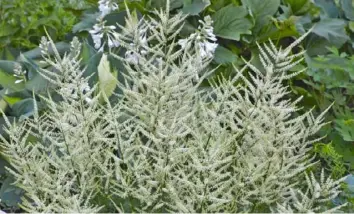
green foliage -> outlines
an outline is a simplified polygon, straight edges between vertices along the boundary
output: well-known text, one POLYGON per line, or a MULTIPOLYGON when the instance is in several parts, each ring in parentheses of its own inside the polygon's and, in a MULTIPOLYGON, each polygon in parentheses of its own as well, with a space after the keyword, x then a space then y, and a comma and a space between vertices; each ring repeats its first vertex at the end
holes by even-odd
POLYGON ((338 153, 333 146, 332 143, 325 143, 327 144, 321 143, 317 143, 314 147, 315 152, 317 152, 320 156, 326 162, 325 167, 326 165, 329 172, 330 170, 332 178, 337 178, 337 179, 342 177, 346 174, 346 170, 347 170, 344 164, 343 157, 342 155, 338 154, 338 153))
POLYGON ((61 1, 53 0, 44 1, 40 0, 2 0, 0 4, 0 49, 8 46, 26 48, 35 48, 39 43, 41 36, 45 35, 44 28, 46 28, 52 37, 57 40, 63 40, 66 34, 70 32, 73 26, 77 21, 77 17, 81 14, 79 8, 84 9, 89 5, 86 1, 81 1, 81 6, 77 7, 76 1, 60 0, 61 1))
POLYGON ((246 60, 241 68, 233 67, 233 78, 207 79, 213 71, 207 71, 213 56, 198 47, 209 45, 208 51, 214 47, 207 39, 214 40, 210 17, 205 17, 197 31, 189 37, 175 42, 185 17, 181 12, 171 17, 168 11, 155 12, 157 17, 139 22, 128 12, 127 25, 115 39, 126 49, 125 57, 119 56, 119 51, 111 47, 101 57, 98 67, 98 83, 89 86, 91 76, 85 76, 86 71, 81 65, 81 42, 75 37, 71 43, 69 52, 60 57, 53 41, 43 38, 40 45, 44 62, 58 69, 53 72, 50 68, 39 69, 40 74, 55 86, 53 91, 63 99, 55 100, 50 94, 39 97, 48 106, 44 114, 40 114, 40 107, 34 95, 32 100, 21 100, 34 108, 32 116, 11 124, 4 115, 7 136, 0 135, 4 155, 8 158, 13 169, 8 169, 15 178, 15 184, 26 192, 26 197, 22 198, 21 207, 29 212, 235 212, 291 212, 334 211, 342 207, 327 203, 339 194, 339 185, 346 177, 334 180, 327 177, 322 169, 318 180, 312 172, 306 174, 307 169, 316 164, 310 157, 310 145, 317 141, 311 138, 324 125, 323 116, 327 110, 316 118, 310 111, 296 116, 298 100, 284 102, 284 96, 288 94, 288 89, 283 83, 301 71, 288 74, 288 70, 297 65, 302 59, 303 51, 292 56, 291 51, 307 34, 292 43, 285 49, 276 49, 272 42, 259 48, 262 71, 246 60), (111 75, 107 53, 124 64, 124 81, 108 82, 111 75), (122 90, 122 94, 115 94, 118 103, 104 95, 114 90, 114 84, 122 90), (199 86, 206 80, 211 85, 202 91, 199 86), (100 103, 101 94, 107 103, 100 103), (54 56, 49 53, 49 47, 53 48, 54 56), (102 93, 95 94, 97 86, 102 93), (248 81, 246 74, 254 78, 248 81))
MULTIPOLYGON (((300 44, 306 51, 304 63, 296 65, 294 71, 307 68, 306 72, 287 82, 295 95, 303 95, 302 105, 306 111, 314 107, 318 114, 334 102, 333 107, 326 116, 326 120, 332 123, 322 128, 320 135, 328 135, 314 150, 321 162, 333 175, 354 172, 354 125, 354 90, 353 86, 354 74, 354 8, 352 0, 337 0, 333 1, 313 0, 170 0, 170 11, 173 15, 180 11, 189 15, 179 36, 183 38, 197 30, 198 21, 209 14, 213 19, 214 31, 218 37, 218 45, 209 68, 217 70, 209 77, 216 79, 221 76, 230 76, 234 75, 233 66, 240 67, 244 64, 243 58, 251 61, 256 67, 262 68, 256 43, 267 44, 269 38, 279 47, 286 47, 296 38, 302 35, 314 25, 312 33, 300 44)), ((126 71, 123 64, 109 56, 110 71, 102 74, 98 68, 103 56, 93 48, 92 38, 86 33, 96 22, 98 13, 89 6, 97 6, 97 0, 80 1, 76 0, 47 1, 33 0, 1 0, 0 5, 0 108, 10 117, 19 119, 32 115, 32 89, 36 95, 44 95, 52 86, 50 82, 39 75, 38 70, 43 68, 55 70, 52 66, 39 63, 41 52, 37 46, 45 28, 56 43, 60 55, 69 50, 68 44, 62 41, 68 33, 73 32, 83 41, 81 66, 85 69, 85 76, 92 76, 89 81, 91 85, 100 83, 100 89, 110 95, 118 90, 104 83, 115 81, 109 78, 115 76, 122 77, 126 71), (14 64, 20 64, 27 73, 25 82, 15 84, 17 78, 13 76, 14 64), (20 55, 20 49, 33 49, 20 55), (8 46, 20 48, 13 49, 8 46)), ((152 10, 165 7, 166 0, 143 0, 139 1, 126 1, 128 8, 137 10, 138 14, 156 17, 152 10)), ((118 23, 125 26, 126 12, 116 11, 104 17, 108 24, 118 23)), ((119 0, 119 7, 124 11, 125 5, 119 0)), ((206 80, 201 86, 209 86, 206 80)), ((0 124, 5 123, 0 116, 0 124)), ((121 49, 120 56, 124 55, 121 49)), ((299 52, 295 47, 294 52, 299 52)))
POLYGON ((251 32, 250 30, 252 26, 252 24, 250 20, 246 18, 248 14, 247 10, 242 7, 228 6, 222 8, 216 12, 213 16, 215 33, 218 36, 222 38, 234 40, 240 40, 240 35, 243 34, 250 34, 251 32))

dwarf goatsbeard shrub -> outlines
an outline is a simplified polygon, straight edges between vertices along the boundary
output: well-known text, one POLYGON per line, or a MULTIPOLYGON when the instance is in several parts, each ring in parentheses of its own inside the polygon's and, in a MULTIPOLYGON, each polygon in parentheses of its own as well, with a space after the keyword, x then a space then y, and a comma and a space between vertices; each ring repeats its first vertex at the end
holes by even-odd
MULTIPOLYGON (((73 39, 71 51, 62 57, 54 48, 54 59, 48 55, 48 46, 55 47, 52 40, 42 39, 41 46, 44 60, 58 71, 41 70, 41 74, 57 86, 56 91, 63 99, 56 103, 51 96, 40 97, 47 106, 45 113, 39 115, 34 99, 35 113, 21 123, 10 123, 7 119, 6 132, 9 137, 0 136, 4 153, 9 159, 13 169, 8 169, 16 178, 15 184, 26 192, 20 207, 29 212, 315 212, 334 211, 340 207, 331 207, 331 200, 338 195, 341 180, 335 181, 330 178, 325 179, 323 170, 317 182, 313 173, 308 174, 307 169, 315 164, 309 153, 312 144, 318 140, 311 138, 323 125, 321 115, 315 119, 311 112, 295 117, 298 100, 291 101, 284 98, 289 92, 282 82, 297 74, 287 74, 288 70, 298 63, 303 52, 291 56, 291 49, 304 38, 305 34, 284 50, 277 50, 271 41, 258 49, 263 68, 259 69, 247 62, 242 69, 235 68, 235 74, 229 78, 219 77, 209 81, 210 87, 199 87, 211 73, 205 69, 211 60, 211 55, 200 54, 197 35, 183 42, 183 48, 175 41, 185 17, 181 14, 171 17, 168 10, 156 12, 156 18, 145 19, 138 21, 128 13, 127 24, 116 38, 119 43, 134 55, 134 61, 128 60, 112 53, 111 55, 125 62, 126 72, 119 73, 125 78, 116 85, 122 93, 110 97, 96 85, 91 88, 80 66, 80 53, 81 45, 77 39, 73 39), (144 43, 138 43, 142 32, 146 32, 144 43), (112 102, 112 97, 118 98, 116 102, 112 102)), ((107 55, 103 54, 101 62, 107 66, 107 55)))

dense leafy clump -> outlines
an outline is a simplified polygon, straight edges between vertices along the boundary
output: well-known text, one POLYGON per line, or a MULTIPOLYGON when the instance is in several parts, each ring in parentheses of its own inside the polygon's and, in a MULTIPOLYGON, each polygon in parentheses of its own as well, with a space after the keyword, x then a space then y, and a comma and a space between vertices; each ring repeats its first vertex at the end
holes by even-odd
MULTIPOLYGON (((111 53, 113 57, 123 62, 126 72, 122 72, 122 81, 116 81, 114 87, 100 84, 90 85, 90 78, 80 66, 81 43, 76 38, 72 41, 70 51, 63 56, 58 53, 52 40, 43 38, 40 45, 44 62, 53 66, 55 70, 40 69, 41 75, 53 84, 60 101, 54 101, 53 95, 41 96, 41 103, 48 107, 43 114, 38 114, 38 101, 34 101, 34 112, 32 117, 24 119, 22 123, 12 123, 6 119, 6 133, 9 137, 1 136, 1 145, 13 168, 8 170, 15 176, 15 184, 26 192, 21 206, 24 210, 32 212, 250 212, 320 212, 337 210, 329 202, 339 194, 339 186, 343 179, 335 180, 325 177, 323 170, 318 179, 307 169, 317 163, 310 156, 311 145, 320 139, 312 138, 322 126, 323 114, 315 118, 310 111, 298 116, 300 98, 293 101, 284 98, 289 92, 283 82, 301 72, 288 73, 289 69, 300 63, 303 52, 292 55, 291 50, 308 34, 305 34, 285 49, 277 49, 272 42, 259 46, 262 70, 247 62, 241 70, 235 66, 232 76, 208 80, 209 75, 213 72, 206 69, 211 60, 216 47, 210 19, 206 17, 201 23, 199 30, 185 39, 177 41, 185 16, 180 13, 171 17, 168 6, 166 10, 155 11, 156 18, 137 19, 128 12, 126 23, 119 34, 107 30, 102 34, 113 41, 107 44, 109 50, 119 45, 125 49, 125 57, 111 53), (209 81, 210 88, 200 87, 204 81, 209 81), (51 47, 54 51, 54 58, 47 52, 51 47), (117 86, 119 93, 112 91, 117 86)), ((111 68, 104 52, 99 65, 99 74, 102 79, 111 68)), ((96 28, 92 35, 100 35, 100 30, 96 28)), ((104 42, 96 46, 103 51, 104 42)))
POLYGON ((82 9, 88 8, 90 6, 94 5, 95 1, 86 0, 82 1, 78 4, 78 1, 70 0, 62 0, 58 1, 54 0, 43 1, 39 0, 33 0, 29 1, 25 0, 2 0, 0 3, 0 47, 2 48, 6 47, 27 48, 33 48, 37 46, 40 40, 41 36, 45 35, 44 28, 48 30, 53 38, 57 40, 64 40, 65 35, 71 32, 72 28, 77 21, 82 9))

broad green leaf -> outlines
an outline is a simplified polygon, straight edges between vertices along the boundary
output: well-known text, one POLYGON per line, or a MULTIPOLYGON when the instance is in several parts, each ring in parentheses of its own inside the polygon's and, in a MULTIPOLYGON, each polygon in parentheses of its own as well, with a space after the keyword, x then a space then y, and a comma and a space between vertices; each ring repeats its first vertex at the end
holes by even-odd
POLYGON ((221 9, 214 14, 212 18, 213 18, 214 22, 214 33, 218 36, 227 39, 236 40, 240 40, 241 33, 242 34, 251 34, 252 22, 246 18, 246 17, 248 13, 246 9, 242 7, 228 6, 221 9))
POLYGON ((187 14, 193 15, 197 15, 202 11, 208 6, 210 5, 210 0, 184 0, 184 3, 182 11, 187 14))
MULTIPOLYGON (((6 159, 1 156, 3 155, 0 155, 0 175, 5 175, 6 173, 6 168, 4 167, 8 167, 11 168, 10 164, 9 163, 6 159)), ((1 117, 0 120, 2 119, 1 117)), ((0 124, 1 126, 1 121, 0 124)), ((1 131, 0 132, 1 135, 1 131)), ((1 127, 0 129, 1 130, 1 127)))
POLYGON ((210 0, 211 4, 209 8, 208 6, 209 11, 215 12, 219 10, 223 7, 228 5, 231 4, 235 6, 240 6, 241 4, 242 3, 238 0, 210 0))
MULTIPOLYGON (((106 21, 105 25, 107 26, 110 25, 116 25, 117 23, 122 26, 124 26, 126 25, 125 20, 126 22, 127 12, 125 11, 122 11, 118 12, 113 12, 109 14, 104 17, 104 21, 106 21)), ((140 12, 136 10, 133 10, 131 13, 131 14, 136 21, 137 23, 141 18, 142 16, 140 12)), ((119 32, 122 30, 119 28, 118 27, 117 32, 119 32)))
POLYGON ((285 5, 286 4, 289 4, 293 13, 297 15, 300 15, 306 13, 311 7, 311 1, 309 0, 284 0, 285 5))
POLYGON ((15 182, 15 180, 12 176, 8 176, 2 184, 0 191, 0 197, 2 202, 9 206, 13 206, 18 207, 18 203, 22 202, 21 197, 23 196, 24 192, 23 190, 11 184, 15 182))
POLYGON ((20 117, 20 116, 33 113, 34 104, 33 103, 33 98, 28 98, 21 100, 17 102, 12 106, 12 110, 14 111, 15 115, 15 116, 20 117))
POLYGON ((23 89, 24 87, 24 82, 23 82, 16 84, 15 83, 16 79, 17 80, 15 77, 0 69, 0 85, 4 87, 5 88, 10 89, 14 91, 19 91, 23 89))
POLYGON ((349 21, 348 25, 351 32, 354 32, 354 21, 349 21))
POLYGON ((312 32, 319 36, 324 38, 328 40, 329 41, 337 41, 335 42, 340 43, 344 44, 349 38, 345 31, 346 23, 344 20, 340 19, 325 18, 316 24, 312 32))
POLYGON ((0 60, 0 70, 2 70, 8 74, 13 74, 13 71, 16 64, 18 64, 18 63, 13 61, 7 60, 0 60))
POLYGON ((335 128, 341 135, 345 141, 350 141, 350 142, 354 141, 354 118, 352 119, 346 120, 340 119, 342 120, 335 120, 335 124, 336 124, 335 128))
POLYGON ((353 84, 351 82, 351 77, 352 67, 346 59, 339 57, 332 56, 328 56, 325 58, 312 58, 305 54, 305 59, 308 66, 307 74, 313 77, 313 80, 322 84, 325 84, 328 89, 333 88, 341 88, 348 87, 346 89, 353 88, 353 84))
POLYGON ((354 21, 354 1, 352 0, 341 0, 340 3, 342 10, 343 10, 346 17, 347 18, 352 21, 354 21))
POLYGON ((297 17, 293 16, 290 16, 290 17, 282 21, 278 21, 274 23, 274 26, 267 26, 263 27, 259 34, 255 35, 257 36, 257 40, 259 43, 268 42, 269 39, 274 40, 279 40, 283 38, 295 36, 298 36, 299 34, 297 31, 295 23, 297 22, 297 17))
MULTIPOLYGON (((149 10, 164 8, 166 7, 166 0, 148 0, 146 5, 149 10)), ((179 8, 183 6, 183 1, 185 0, 170 0, 170 10, 175 10, 173 9, 179 8)))
POLYGON ((89 83, 91 85, 95 85, 98 81, 98 71, 97 73, 98 66, 100 62, 102 57, 102 53, 100 52, 98 52, 93 55, 93 56, 89 58, 89 60, 86 65, 86 70, 85 68, 84 76, 86 77, 90 76, 89 83))
POLYGON ((93 26, 97 21, 98 14, 96 13, 93 14, 89 13, 84 13, 82 16, 81 21, 74 25, 72 29, 73 34, 74 33, 78 33, 79 32, 91 30, 91 29, 93 26))
POLYGON ((329 51, 326 47, 334 46, 338 48, 339 46, 340 48, 341 44, 334 44, 332 43, 336 41, 329 41, 326 39, 315 34, 312 34, 308 35, 304 42, 304 47, 306 51, 306 55, 315 57, 319 55, 323 55, 329 53, 329 51))
POLYGON ((344 141, 343 142, 342 136, 337 133, 336 132, 336 137, 333 141, 333 145, 335 149, 339 154, 343 156, 344 161, 350 164, 350 167, 352 171, 354 168, 354 146, 352 142, 344 141))
POLYGON ((38 73, 36 73, 30 80, 25 83, 25 88, 31 91, 33 91, 37 93, 40 92, 46 91, 52 84, 46 79, 41 75, 38 73))
POLYGON ((9 49, 10 48, 4 48, 1 52, 0 56, 2 57, 0 59, 11 60, 15 60, 15 58, 13 54, 9 49))
POLYGON ((87 63, 89 63, 91 57, 96 54, 97 51, 91 46, 89 45, 87 41, 86 41, 82 43, 82 46, 81 57, 84 64, 87 65, 87 63))
POLYGON ((251 12, 251 16, 254 18, 255 24, 255 31, 257 32, 265 25, 270 21, 270 17, 272 17, 277 11, 280 5, 280 0, 242 0, 243 5, 247 7, 251 12))
POLYGON ((0 37, 3 37, 12 35, 21 28, 11 26, 9 25, 2 25, 2 29, 0 31, 0 37))
POLYGON ((11 107, 16 103, 22 100, 22 98, 18 97, 7 96, 3 96, 3 101, 4 101, 11 107))
POLYGON ((107 54, 103 54, 97 69, 98 69, 99 88, 101 92, 102 92, 108 97, 110 97, 113 93, 117 85, 117 78, 116 80, 117 73, 116 71, 112 74, 110 70, 110 64, 107 58, 107 54))
POLYGON ((238 58, 238 56, 231 51, 224 47, 220 45, 219 44, 215 51, 214 58, 213 60, 217 63, 220 64, 232 63, 236 61, 238 58))
POLYGON ((320 8, 322 12, 321 13, 321 18, 336 18, 339 16, 340 12, 337 6, 336 5, 334 0, 314 0, 315 5, 319 7, 320 8))

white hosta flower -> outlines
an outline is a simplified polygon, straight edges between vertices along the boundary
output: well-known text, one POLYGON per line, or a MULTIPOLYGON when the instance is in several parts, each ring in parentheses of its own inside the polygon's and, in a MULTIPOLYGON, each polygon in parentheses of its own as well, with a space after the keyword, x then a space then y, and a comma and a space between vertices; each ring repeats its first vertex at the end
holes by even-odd
POLYGON ((119 47, 120 43, 116 40, 113 39, 109 37, 108 40, 108 45, 110 48, 119 47))
POLYGON ((95 25, 94 25, 92 30, 89 31, 93 40, 95 49, 99 49, 99 51, 103 51, 104 44, 102 44, 102 39, 105 35, 107 37, 108 43, 109 48, 119 47, 121 45, 120 44, 117 39, 118 35, 114 30, 117 28, 114 26, 104 26, 105 22, 103 21, 100 22, 95 25))
POLYGON ((214 42, 217 40, 215 34, 213 33, 213 29, 212 25, 213 21, 210 16, 206 16, 205 18, 204 16, 204 21, 200 20, 198 21, 203 25, 197 28, 202 31, 201 32, 205 38, 214 42))
POLYGON ((125 54, 125 58, 128 63, 131 64, 138 64, 139 60, 139 58, 138 54, 132 51, 127 51, 125 54))
POLYGON ((141 56, 146 56, 148 53, 147 48, 149 45, 148 46, 147 34, 147 30, 145 29, 141 29, 143 30, 139 30, 138 38, 134 38, 138 40, 137 41, 130 43, 130 47, 125 54, 125 58, 128 63, 131 64, 138 64, 140 55, 141 56))
POLYGON ((46 55, 48 52, 49 42, 45 36, 42 36, 41 39, 41 43, 40 41, 39 47, 41 51, 42 56, 43 55, 46 55))
POLYGON ((110 13, 110 12, 118 9, 119 8, 117 4, 118 3, 111 2, 111 0, 101 0, 97 3, 99 3, 99 11, 101 12, 100 17, 103 17, 110 13))
POLYGON ((15 83, 16 84, 20 83, 24 81, 24 79, 18 79, 20 80, 16 80, 15 83))
POLYGON ((77 99, 78 97, 78 96, 75 90, 74 91, 75 86, 72 84, 68 85, 66 86, 68 87, 64 87, 59 90, 62 96, 67 97, 69 97, 73 99, 77 99))
POLYGON ((182 49, 186 48, 187 44, 189 43, 189 39, 185 38, 187 39, 180 39, 178 42, 178 43, 181 47, 182 49))
POLYGON ((206 41, 202 44, 204 44, 204 50, 206 53, 208 57, 212 57, 216 49, 218 44, 217 43, 213 43, 206 41))
POLYGON ((14 73, 15 78, 16 77, 24 75, 24 74, 27 72, 22 70, 22 66, 19 64, 15 64, 14 67, 14 71, 13 69, 14 73))
POLYGON ((15 85, 16 84, 20 83, 26 80, 26 75, 27 71, 26 70, 22 70, 22 66, 18 64, 15 64, 14 71, 13 77, 14 76, 18 79, 15 81, 15 85))
POLYGON ((93 25, 93 30, 90 30, 89 33, 90 33, 93 40, 95 49, 99 49, 101 46, 101 40, 103 36, 103 28, 100 23, 93 25))
POLYGON ((199 31, 199 32, 191 34, 188 38, 182 39, 179 40, 178 43, 181 47, 183 49, 187 47, 190 43, 190 42, 194 40, 196 44, 199 55, 203 58, 207 57, 211 58, 213 56, 218 45, 216 42, 217 41, 216 37, 213 32, 213 28, 211 25, 213 22, 210 16, 205 16, 204 21, 200 20, 198 21, 203 25, 198 27, 199 31))
POLYGON ((315 198, 319 198, 321 195, 321 188, 320 184, 316 182, 314 185, 314 196, 315 198))
POLYGON ((86 93, 91 90, 91 89, 87 82, 83 82, 85 83, 81 84, 80 90, 84 93, 86 93))

